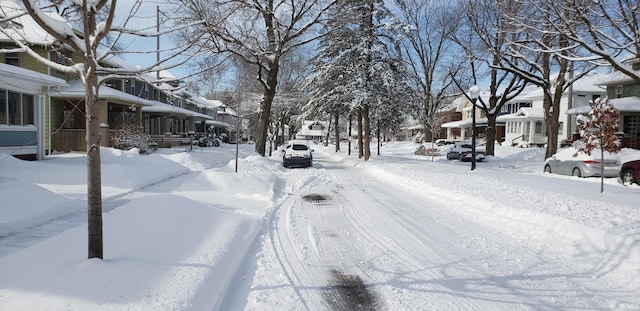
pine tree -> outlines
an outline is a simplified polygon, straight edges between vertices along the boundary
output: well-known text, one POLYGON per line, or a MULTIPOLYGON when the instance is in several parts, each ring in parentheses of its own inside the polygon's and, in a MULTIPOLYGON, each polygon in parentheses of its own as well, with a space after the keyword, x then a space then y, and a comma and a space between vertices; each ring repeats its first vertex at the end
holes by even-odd
POLYGON ((399 27, 382 0, 359 1, 355 0, 341 0, 337 4, 325 29, 326 35, 321 38, 319 45, 320 51, 314 62, 315 76, 308 82, 314 93, 310 107, 333 114, 349 114, 358 116, 358 145, 364 148, 360 148, 360 156, 368 160, 370 156, 370 149, 369 145, 371 133, 370 119, 372 115, 382 124, 387 126, 397 124, 397 118, 408 104, 415 102, 415 93, 411 88, 405 67, 394 52, 394 46, 399 27))

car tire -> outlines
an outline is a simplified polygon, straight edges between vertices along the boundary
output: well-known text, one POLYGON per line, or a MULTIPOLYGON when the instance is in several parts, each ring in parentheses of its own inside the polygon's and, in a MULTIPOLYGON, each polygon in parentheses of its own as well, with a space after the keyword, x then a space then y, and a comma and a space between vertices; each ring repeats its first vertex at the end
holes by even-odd
POLYGON ((622 176, 622 182, 623 184, 627 184, 628 183, 630 185, 636 182, 637 182, 634 178, 634 174, 633 170, 629 169, 623 172, 621 178, 622 176))
POLYGON ((580 169, 576 167, 576 169, 575 167, 572 171, 572 176, 582 177, 580 169))
POLYGON ((544 170, 545 173, 552 173, 551 168, 549 165, 545 165, 544 170))

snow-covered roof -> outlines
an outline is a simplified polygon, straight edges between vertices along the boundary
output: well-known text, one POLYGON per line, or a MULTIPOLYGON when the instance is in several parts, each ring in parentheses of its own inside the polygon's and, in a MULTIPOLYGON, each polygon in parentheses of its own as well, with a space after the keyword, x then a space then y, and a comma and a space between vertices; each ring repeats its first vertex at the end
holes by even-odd
MULTIPOLYGON (((621 112, 640 112, 640 98, 636 96, 629 97, 625 97, 621 98, 610 99, 611 104, 617 109, 621 112)), ((583 106, 574 108, 567 110, 566 114, 570 115, 579 114, 588 114, 591 110, 591 105, 583 106)))
MULTIPOLYGON (((11 21, 1 27, 0 34, 0 41, 8 42, 9 41, 13 42, 12 37, 19 37, 21 42, 27 42, 36 45, 48 46, 52 44, 56 41, 54 37, 49 34, 41 27, 40 27, 30 15, 26 14, 23 6, 14 0, 0 0, 0 9, 1 7, 0 16, 5 17, 2 19, 11 19, 11 21)), ((51 12, 46 13, 52 18, 59 21, 64 22, 64 20, 58 14, 51 12)))
POLYGON ((206 119, 205 124, 210 125, 214 125, 222 127, 230 128, 233 127, 232 125, 226 122, 219 121, 215 120, 207 120, 206 119))
MULTIPOLYGON (((151 100, 144 99, 112 88, 104 85, 101 85, 99 89, 99 97, 102 99, 115 99, 124 102, 139 104, 143 106, 152 106, 154 105, 151 100)), ((85 91, 83 83, 79 79, 70 80, 68 87, 62 87, 57 90, 49 91, 48 94, 52 97, 79 98, 85 98, 85 91)))
MULTIPOLYGON (((459 112, 464 110, 468 102, 469 102, 466 96, 462 95, 460 97, 456 98, 453 102, 456 106, 456 110, 454 110, 459 112)), ((482 105, 481 100, 487 103, 489 102, 490 92, 488 91, 481 91, 479 94, 479 100, 476 101, 475 106, 478 107, 482 107, 482 105)), ((465 109, 469 109, 471 108, 467 108, 465 109)))
POLYGON ((467 125, 472 123, 472 120, 461 120, 457 121, 454 121, 445 123, 441 125, 441 127, 446 128, 459 128, 463 126, 463 125, 467 125))
POLYGON ((159 113, 174 114, 195 117, 205 119, 213 119, 213 117, 208 115, 196 112, 190 110, 156 101, 148 101, 152 103, 152 106, 146 106, 142 107, 142 112, 154 112, 159 113))
POLYGON ((5 83, 9 85, 15 86, 16 89, 28 89, 37 92, 41 92, 42 86, 67 86, 68 84, 65 80, 38 72, 15 66, 0 63, 0 83, 5 87, 5 83), (4 77, 11 77, 11 83, 7 83, 4 79, 4 77))
POLYGON ((425 127, 421 124, 416 124, 418 125, 414 125, 400 128, 403 130, 420 130, 424 128, 425 127))
POLYGON ((202 97, 198 96, 195 96, 189 99, 198 107, 201 108, 207 108, 212 109, 216 108, 206 99, 202 97))
MULTIPOLYGON (((584 76, 574 82, 572 86, 573 92, 577 92, 598 93, 605 94, 606 90, 597 84, 606 76, 599 73, 594 72, 590 72, 584 76)), ((545 96, 542 88, 535 86, 533 89, 529 89, 529 92, 522 92, 518 98, 522 97, 525 98, 539 98, 545 96)))
POLYGON ((317 121, 319 120, 312 121, 308 120, 304 120, 303 122, 303 126, 302 126, 297 134, 299 136, 324 136, 325 132, 324 131, 328 126, 328 122, 326 121, 317 121), (312 125, 321 125, 322 129, 311 129, 312 125))
POLYGON ((523 107, 519 109, 519 110, 512 114, 504 115, 497 117, 504 120, 515 119, 543 119, 544 117, 544 112, 542 108, 523 107))
MULTIPOLYGON (((617 84, 621 84, 635 82, 635 80, 629 76, 619 71, 614 72, 602 77, 600 81, 596 82, 601 86, 605 86, 617 84)), ((636 71, 640 76, 640 70, 636 71)))
POLYGON ((224 106, 224 103, 218 100, 208 100, 212 106, 217 108, 218 107, 224 106))

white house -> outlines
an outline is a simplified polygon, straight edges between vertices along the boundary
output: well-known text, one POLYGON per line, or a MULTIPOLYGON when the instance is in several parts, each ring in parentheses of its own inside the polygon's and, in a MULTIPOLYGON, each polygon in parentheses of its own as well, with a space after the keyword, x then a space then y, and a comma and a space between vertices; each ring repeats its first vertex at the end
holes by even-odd
POLYGON ((327 132, 329 124, 327 121, 314 121, 304 120, 301 128, 296 134, 296 139, 310 140, 316 143, 320 143, 324 138, 327 132))
MULTIPOLYGON (((498 119, 505 124, 505 142, 514 145, 543 145, 547 143, 546 123, 544 117, 543 98, 544 94, 541 88, 537 87, 535 89, 524 92, 513 101, 525 102, 530 101, 531 107, 522 107, 513 113, 499 116, 498 119)), ((603 75, 596 73, 590 73, 578 80, 562 95, 560 103, 558 138, 559 142, 572 139, 572 135, 575 130, 575 115, 566 115, 568 109, 589 105, 589 101, 599 97, 603 97, 607 94, 605 89, 597 85, 603 75)))

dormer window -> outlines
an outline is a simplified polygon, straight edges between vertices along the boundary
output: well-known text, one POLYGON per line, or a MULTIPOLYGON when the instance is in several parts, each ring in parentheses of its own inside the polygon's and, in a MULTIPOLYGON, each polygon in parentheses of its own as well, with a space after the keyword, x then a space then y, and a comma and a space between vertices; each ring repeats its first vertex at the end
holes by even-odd
MULTIPOLYGON (((4 54, 5 62, 6 64, 15 66, 19 66, 20 64, 20 53, 18 52, 10 52, 4 54)), ((5 44, 4 49, 11 50, 18 49, 20 48, 16 45, 6 45, 5 44)))
POLYGON ((632 64, 632 69, 635 70, 640 70, 640 62, 637 62, 632 64))
POLYGON ((616 98, 622 98, 623 96, 623 87, 622 85, 618 85, 617 87, 616 85, 616 98))

